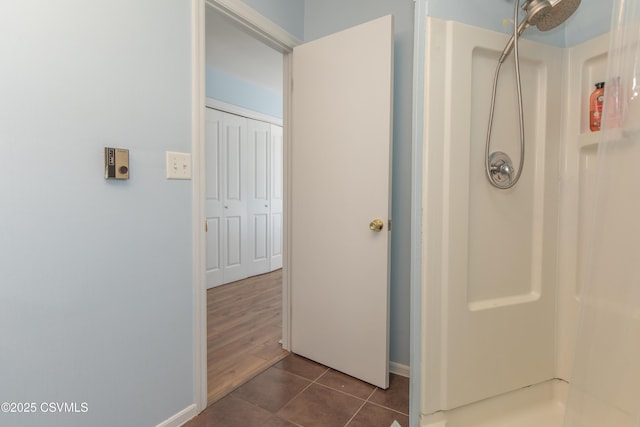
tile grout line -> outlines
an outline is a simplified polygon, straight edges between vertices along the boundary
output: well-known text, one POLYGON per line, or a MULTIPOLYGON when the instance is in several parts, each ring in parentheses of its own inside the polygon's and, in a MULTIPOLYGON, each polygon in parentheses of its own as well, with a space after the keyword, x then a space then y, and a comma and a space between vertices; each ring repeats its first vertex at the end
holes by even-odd
POLYGON ((369 403, 381 408, 389 410, 393 412, 407 416, 409 416, 409 414, 384 405, 370 400, 374 393, 378 390, 383 390, 376 386, 374 390, 369 396, 367 399, 367 403, 369 403))
POLYGON ((347 427, 364 407, 367 403, 371 403, 369 400, 373 395, 378 388, 379 387, 374 387, 374 388, 366 399, 364 399, 363 403, 347 422, 344 427, 347 427))
POLYGON ((378 387, 375 387, 374 391, 371 393, 367 399, 367 403, 369 403, 378 407, 386 409, 394 412, 400 414, 404 415, 409 416, 409 414, 384 405, 370 400, 374 393, 378 390, 383 390, 378 387))
MULTIPOLYGON (((405 416, 409 416, 408 414, 398 410, 373 401, 371 399, 377 390, 382 390, 378 387, 374 386, 374 388, 368 396, 364 399, 360 397, 318 382, 324 376, 332 369, 326 366, 326 369, 313 380, 310 379, 281 368, 275 368, 282 370, 287 373, 305 380, 309 381, 309 384, 305 387, 282 406, 280 409, 282 409, 298 397, 314 384, 326 389, 334 391, 360 400, 363 402, 358 409, 345 424, 345 427, 352 421, 367 403, 369 403, 377 407, 405 416)), ((276 413, 272 414, 280 418, 276 413)), ((286 421, 290 422, 292 421, 286 420, 286 421)))
MULTIPOLYGON (((303 379, 310 382, 309 383, 309 384, 305 386, 302 390, 295 395, 284 404, 282 405, 278 411, 278 412, 298 397, 314 384, 316 383, 317 379, 318 379, 324 375, 325 375, 329 368, 328 368, 314 380, 310 380, 309 378, 306 378, 288 371, 284 370, 283 371, 295 376, 303 379)), ((277 413, 273 414, 277 416, 277 413)), ((281 368, 277 368, 275 369, 279 369, 281 368)), ((290 422, 292 421, 286 420, 290 422)))
POLYGON ((367 402, 380 408, 381 408, 397 413, 402 415, 409 416, 409 414, 403 412, 389 407, 383 405, 372 401, 369 401, 367 402))
POLYGON ((314 382, 314 384, 318 385, 318 386, 344 395, 355 398, 355 399, 363 401, 365 403, 367 403, 367 400, 355 395, 332 387, 318 382, 314 382))
POLYGON ((312 380, 312 379, 303 376, 287 370, 276 366, 278 363, 285 359, 289 356, 295 353, 288 353, 290 354, 286 356, 278 362, 272 366, 273 368, 278 369, 292 375, 297 377, 311 382, 312 384, 317 382, 318 379, 326 374, 331 368, 328 368, 316 378, 312 380))
MULTIPOLYGON (((332 369, 327 367, 327 369, 313 380, 299 376, 290 372, 291 374, 310 381, 308 385, 291 399, 280 408, 281 409, 285 407, 303 393, 314 384, 323 388, 349 396, 362 401, 362 403, 359 407, 350 418, 346 421, 345 427, 352 421, 366 404, 377 388, 376 386, 365 400, 357 396, 351 394, 331 387, 318 382, 321 378, 325 376, 332 369)), ((286 421, 291 422, 289 419, 285 419, 286 421)), ((277 413, 273 415, 278 416, 277 413)))
MULTIPOLYGON (((303 393, 314 384, 322 385, 316 382, 319 379, 327 373, 331 368, 327 368, 313 380, 296 374, 284 369, 279 368, 274 365, 276 365, 287 357, 292 353, 288 354, 279 361, 268 367, 265 371, 271 368, 277 369, 291 375, 310 382, 304 388, 285 403, 275 412, 270 411, 263 408, 258 405, 243 398, 238 396, 233 395, 237 399, 239 399, 255 407, 260 409, 265 410, 271 414, 271 415, 288 422, 296 425, 300 427, 304 427, 287 419, 279 417, 277 413, 303 393)), ((232 395, 237 389, 230 392, 227 396, 232 395)))
POLYGON ((378 389, 377 385, 369 395, 366 400, 366 402, 370 402, 370 400, 373 395, 378 389))
MULTIPOLYGON (((331 369, 328 368, 314 380, 310 380, 309 378, 305 378, 296 374, 283 370, 285 372, 291 373, 290 374, 309 381, 309 384, 303 388, 303 389, 284 404, 280 408, 276 413, 273 413, 273 415, 290 423, 296 425, 300 427, 305 427, 301 425, 296 423, 288 419, 282 418, 276 414, 284 408, 298 397, 314 384, 316 384, 316 381, 327 373, 331 369)), ((280 369, 279 367, 275 369, 280 369)))
MULTIPOLYGON (((312 385, 316 382, 311 380, 307 378, 302 377, 284 370, 283 371, 295 376, 309 381, 309 384, 304 387, 304 388, 285 403, 275 412, 273 412, 261 407, 260 406, 241 397, 233 395, 234 399, 235 398, 243 401, 255 407, 268 412, 273 416, 277 418, 300 427, 305 427, 301 425, 293 422, 293 421, 280 417, 277 413, 300 395, 305 391, 312 385)), ((229 393, 230 396, 233 393, 229 393)), ((321 377, 324 373, 320 375, 321 377)))
POLYGON ((347 427, 351 422, 358 414, 366 404, 367 403, 366 399, 365 401, 363 401, 361 405, 355 412, 351 417, 346 423, 343 427, 347 427))

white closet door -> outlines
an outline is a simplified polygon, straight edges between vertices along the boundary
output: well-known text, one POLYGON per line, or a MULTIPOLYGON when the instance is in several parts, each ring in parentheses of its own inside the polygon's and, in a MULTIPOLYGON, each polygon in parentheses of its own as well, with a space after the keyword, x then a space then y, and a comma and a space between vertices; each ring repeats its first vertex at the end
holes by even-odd
POLYGON ((282 267, 282 246, 283 140, 281 127, 208 108, 206 112, 206 203, 205 212, 207 224, 207 287, 210 288, 274 270, 282 267))
POLYGON ((256 275, 265 273, 270 270, 270 174, 271 153, 270 148, 270 124, 248 118, 247 122, 248 138, 248 196, 247 205, 249 248, 248 271, 249 275, 256 275))
POLYGON ((270 271, 282 268, 283 228, 283 132, 282 127, 274 125, 270 125, 271 137, 271 175, 270 230, 270 271))
POLYGON ((222 232, 223 252, 222 256, 224 273, 223 283, 228 283, 248 277, 247 261, 248 255, 247 198, 247 131, 246 119, 225 113, 223 125, 222 139, 224 160, 222 162, 223 184, 223 228, 222 232))
POLYGON ((206 191, 205 212, 207 229, 206 240, 206 275, 207 289, 223 284, 222 219, 223 215, 222 186, 222 145, 223 113, 216 110, 206 109, 206 191))

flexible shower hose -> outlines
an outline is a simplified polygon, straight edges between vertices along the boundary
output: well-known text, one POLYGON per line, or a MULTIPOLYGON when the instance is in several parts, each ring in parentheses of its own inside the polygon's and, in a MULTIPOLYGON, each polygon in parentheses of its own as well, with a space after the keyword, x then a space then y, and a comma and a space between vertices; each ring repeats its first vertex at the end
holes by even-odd
POLYGON ((519 166, 517 170, 515 178, 506 185, 496 183, 490 169, 489 159, 490 155, 490 144, 495 106, 495 102, 498 80, 502 62, 499 60, 495 72, 491 100, 491 104, 485 149, 485 170, 487 177, 492 185, 497 188, 505 190, 513 187, 520 179, 524 164, 525 152, 524 116, 523 109, 522 93, 520 71, 518 42, 519 38, 518 31, 518 18, 519 0, 515 0, 514 19, 514 44, 513 48, 514 54, 519 116, 520 138, 520 145, 521 149, 519 166))

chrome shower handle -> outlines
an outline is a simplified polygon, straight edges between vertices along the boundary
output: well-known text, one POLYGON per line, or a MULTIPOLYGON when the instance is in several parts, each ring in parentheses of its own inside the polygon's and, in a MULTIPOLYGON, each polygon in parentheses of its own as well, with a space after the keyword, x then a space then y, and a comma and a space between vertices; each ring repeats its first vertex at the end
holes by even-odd
POLYGON ((498 173, 501 174, 506 175, 510 178, 512 174, 513 170, 511 165, 501 160, 500 164, 492 165, 490 168, 490 170, 494 175, 498 173))
POLYGON ((514 176, 514 170, 512 162, 508 155, 506 153, 498 151, 490 154, 488 161, 489 165, 488 169, 489 173, 489 177, 492 183, 499 188, 504 189, 510 188, 515 183, 513 182, 514 176))

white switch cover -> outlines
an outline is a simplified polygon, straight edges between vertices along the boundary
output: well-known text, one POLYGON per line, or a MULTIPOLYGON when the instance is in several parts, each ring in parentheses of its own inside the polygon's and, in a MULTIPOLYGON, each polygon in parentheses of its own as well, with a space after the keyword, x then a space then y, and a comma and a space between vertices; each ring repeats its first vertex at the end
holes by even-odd
POLYGON ((166 151, 166 179, 183 179, 188 180, 192 179, 191 153, 183 153, 166 151))

